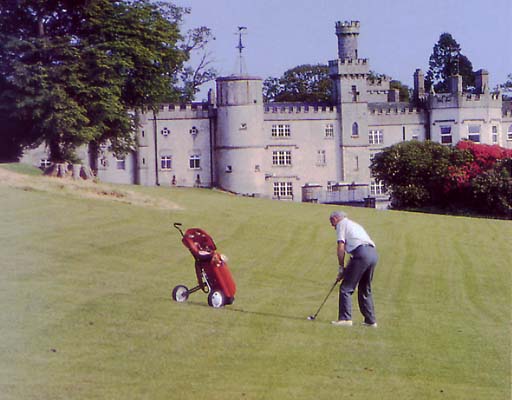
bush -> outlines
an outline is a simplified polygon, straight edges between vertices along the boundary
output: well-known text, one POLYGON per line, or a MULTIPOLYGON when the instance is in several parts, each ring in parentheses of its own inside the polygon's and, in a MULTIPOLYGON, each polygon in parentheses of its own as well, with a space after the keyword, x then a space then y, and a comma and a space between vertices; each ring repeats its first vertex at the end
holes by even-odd
POLYGON ((377 180, 382 181, 391 192, 392 206, 398 208, 422 207, 443 202, 443 187, 449 166, 452 149, 437 143, 429 142, 410 141, 397 144, 387 148, 375 155, 370 166, 372 174, 377 180))
POLYGON ((454 147, 441 145, 440 143, 411 141, 398 144, 387 148, 375 156, 370 167, 374 177, 381 182, 390 190, 392 207, 399 209, 416 208, 450 210, 463 210, 481 214, 512 218, 512 151, 495 145, 491 146, 467 141, 460 142, 454 147))
POLYGON ((482 213, 501 216, 512 220, 512 158, 509 157, 496 162, 492 169, 485 171, 480 175, 476 176, 472 181, 472 193, 473 207, 482 213))

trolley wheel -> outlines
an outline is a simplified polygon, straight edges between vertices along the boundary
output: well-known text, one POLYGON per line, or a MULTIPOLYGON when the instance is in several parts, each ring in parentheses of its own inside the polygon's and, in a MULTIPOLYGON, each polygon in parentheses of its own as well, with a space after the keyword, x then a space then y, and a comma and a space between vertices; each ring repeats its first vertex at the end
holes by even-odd
POLYGON ((172 296, 173 300, 177 302, 184 302, 188 299, 189 295, 189 292, 187 287, 183 285, 178 285, 173 289, 172 296))
POLYGON ((222 307, 226 304, 226 299, 222 291, 214 290, 216 291, 211 291, 208 296, 208 303, 211 307, 218 308, 222 307))

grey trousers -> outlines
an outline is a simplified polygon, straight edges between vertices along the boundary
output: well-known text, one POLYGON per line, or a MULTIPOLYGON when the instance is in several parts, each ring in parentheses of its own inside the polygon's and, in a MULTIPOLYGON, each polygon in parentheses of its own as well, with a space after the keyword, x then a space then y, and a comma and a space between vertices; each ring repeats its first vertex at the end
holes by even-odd
POLYGON ((352 320, 352 304, 351 297, 358 286, 358 302, 360 311, 364 317, 365 322, 371 324, 376 322, 373 299, 371 289, 371 284, 375 268, 378 260, 378 256, 375 248, 371 246, 361 246, 351 253, 351 258, 345 270, 343 280, 339 290, 339 320, 352 320))

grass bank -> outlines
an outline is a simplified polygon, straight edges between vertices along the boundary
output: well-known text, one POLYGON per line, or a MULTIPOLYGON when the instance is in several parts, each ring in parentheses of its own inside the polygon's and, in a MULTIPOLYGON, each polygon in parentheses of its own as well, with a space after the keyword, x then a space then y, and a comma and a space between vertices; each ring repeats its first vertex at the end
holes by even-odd
MULTIPOLYGON (((327 221, 332 206, 287 203, 238 197, 210 190, 152 188, 105 185, 110 190, 148 201, 120 201, 117 195, 88 196, 80 184, 70 190, 60 181, 41 184, 42 177, 24 175, 23 185, 17 185, 0 176, 0 247, 2 258, 0 269, 0 392, 3 399, 344 399, 510 399, 511 367, 511 283, 512 223, 504 221, 364 209, 345 208, 351 218, 363 224, 377 243, 380 256, 373 285, 379 328, 373 330, 359 326, 344 328, 330 326, 337 313, 337 295, 331 296, 315 322, 305 319, 318 308, 336 275, 335 236, 327 221), (238 288, 235 304, 218 310, 207 307, 206 294, 194 293, 186 304, 172 302, 171 289, 178 284, 194 285, 193 260, 171 224, 176 221, 205 229, 213 236, 219 249, 229 257, 229 264, 238 288)), ((362 320, 355 309, 355 322, 362 320)))

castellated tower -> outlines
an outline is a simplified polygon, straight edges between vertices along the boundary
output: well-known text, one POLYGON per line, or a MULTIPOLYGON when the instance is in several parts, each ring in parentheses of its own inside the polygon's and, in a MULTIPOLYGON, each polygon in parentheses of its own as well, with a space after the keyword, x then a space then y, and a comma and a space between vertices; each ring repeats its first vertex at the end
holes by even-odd
POLYGON ((359 34, 360 21, 341 22, 337 21, 335 26, 338 39, 338 59, 329 62, 330 75, 333 80, 336 103, 344 103, 367 102, 367 80, 369 73, 368 59, 358 59, 357 38, 359 34))
POLYGON ((369 96, 368 89, 369 64, 367 59, 358 58, 357 38, 359 34, 360 21, 335 22, 335 30, 338 40, 338 59, 329 61, 329 71, 334 87, 335 101, 340 110, 341 142, 342 149, 341 154, 341 160, 342 169, 339 174, 345 182, 370 181, 369 173, 366 168, 359 168, 359 165, 366 165, 366 160, 370 157, 368 153, 368 116, 367 118, 369 96))
POLYGON ((360 22, 358 21, 342 22, 338 21, 335 26, 336 30, 336 34, 338 38, 338 58, 343 60, 344 59, 358 59, 358 38, 359 34, 360 22))
POLYGON ((264 117, 262 90, 262 79, 257 77, 243 76, 229 76, 216 79, 217 91, 217 128, 215 144, 216 178, 218 186, 226 190, 241 194, 254 195, 258 196, 264 192, 264 129, 263 125, 264 117))

